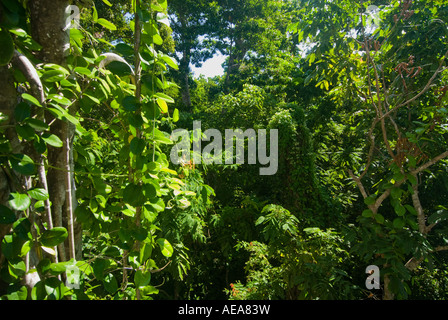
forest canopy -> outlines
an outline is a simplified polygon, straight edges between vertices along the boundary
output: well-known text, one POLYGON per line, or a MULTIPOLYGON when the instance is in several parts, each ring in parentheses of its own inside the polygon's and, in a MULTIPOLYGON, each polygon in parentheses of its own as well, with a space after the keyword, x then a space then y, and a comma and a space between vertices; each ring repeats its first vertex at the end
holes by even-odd
POLYGON ((400 299, 443 300, 448 298, 448 50, 448 0, 393 0, 217 0, 213 1, 195 0, 0 0, 0 300, 387 300, 400 299), (192 66, 198 67, 218 54, 225 56, 222 76, 193 77, 192 66))

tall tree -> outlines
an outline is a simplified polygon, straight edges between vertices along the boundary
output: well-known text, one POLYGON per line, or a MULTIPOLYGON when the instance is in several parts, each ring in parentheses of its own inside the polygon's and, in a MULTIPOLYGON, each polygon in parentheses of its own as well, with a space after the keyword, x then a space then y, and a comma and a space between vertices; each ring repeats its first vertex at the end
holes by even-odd
POLYGON ((439 176, 446 168, 447 149, 445 108, 441 93, 446 85, 446 10, 438 10, 448 5, 446 1, 430 3, 423 1, 366 1, 361 3, 350 1, 331 3, 324 1, 304 1, 300 20, 290 28, 298 34, 299 40, 309 40, 308 63, 315 67, 308 80, 315 79, 316 85, 329 92, 331 99, 340 103, 339 112, 344 112, 347 123, 344 132, 347 144, 343 148, 350 151, 343 163, 346 173, 358 188, 365 206, 357 219, 362 239, 354 249, 366 263, 382 266, 381 274, 384 281, 383 297, 387 299, 408 297, 409 292, 408 281, 413 271, 426 260, 431 260, 442 250, 447 250, 442 239, 446 238, 445 211, 442 203, 436 201, 426 208, 422 205, 421 190, 435 182, 429 172, 439 176), (360 150, 354 152, 353 145, 357 140, 360 150), (358 103, 349 103, 350 98, 358 103), (376 29, 374 23, 380 24, 376 29), (376 13, 371 8, 377 8, 376 13))
POLYGON ((211 14, 214 9, 214 4, 207 1, 190 1, 174 0, 169 2, 169 9, 171 25, 176 46, 176 50, 180 56, 179 61, 179 71, 176 77, 181 88, 181 93, 182 103, 188 110, 191 106, 190 87, 190 75, 191 71, 190 66, 192 64, 199 66, 204 61, 213 55, 214 49, 210 47, 205 39, 211 35, 216 26, 211 18, 211 14))

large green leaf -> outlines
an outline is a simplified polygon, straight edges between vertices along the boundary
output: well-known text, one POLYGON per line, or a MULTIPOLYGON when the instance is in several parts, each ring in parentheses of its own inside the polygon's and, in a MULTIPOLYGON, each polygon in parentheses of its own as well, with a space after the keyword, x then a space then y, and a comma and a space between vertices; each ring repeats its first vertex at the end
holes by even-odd
POLYGON ((9 205, 15 210, 19 211, 23 211, 27 209, 31 205, 31 201, 28 195, 26 194, 22 194, 15 192, 14 192, 10 194, 10 196, 9 205))
POLYGON ((14 116, 16 120, 16 121, 20 122, 31 116, 31 109, 28 103, 22 102, 15 107, 14 112, 14 116))
POLYGON ((118 284, 115 276, 111 273, 105 275, 103 281, 104 288, 110 293, 113 294, 118 290, 118 284))
POLYGON ((115 25, 109 21, 103 18, 99 18, 96 22, 103 26, 104 27, 108 29, 113 31, 117 29, 115 25))
POLYGON ((67 230, 63 227, 55 227, 52 229, 46 230, 42 235, 40 238, 40 241, 42 245, 48 247, 52 247, 56 246, 61 243, 67 238, 68 234, 67 230))
POLYGON ((22 93, 22 95, 21 95, 24 100, 29 102, 34 105, 42 107, 40 106, 42 106, 38 100, 34 97, 31 95, 27 93, 22 93))
POLYGON ((131 140, 130 145, 130 150, 133 154, 138 155, 139 155, 143 152, 146 145, 144 140, 140 138, 136 137, 135 137, 131 140))
POLYGON ((63 297, 64 291, 64 287, 65 287, 62 281, 55 277, 51 277, 46 279, 45 280, 45 290, 50 300, 59 300, 63 297))
POLYGON ((59 137, 54 134, 53 134, 46 132, 44 133, 43 133, 41 137, 47 144, 52 146, 54 147, 58 147, 58 148, 63 146, 63 143, 59 137))
POLYGON ((140 206, 144 204, 146 200, 146 198, 143 193, 142 187, 138 185, 132 184, 128 184, 123 191, 123 199, 124 201, 132 206, 136 207, 140 206))
POLYGON ((44 131, 49 129, 49 125, 42 121, 38 119, 30 118, 28 118, 25 122, 37 131, 44 131))
POLYGON ((143 242, 140 249, 139 260, 139 261, 142 265, 147 259, 149 259, 152 253, 152 247, 153 249, 152 243, 148 242, 143 242))
POLYGON ((33 161, 29 156, 22 154, 12 154, 9 159, 12 167, 12 168, 19 173, 25 175, 32 175, 35 171, 35 166, 33 161))
POLYGON ((137 100, 134 96, 126 96, 122 101, 123 108, 128 111, 135 111, 138 109, 139 105, 138 101, 137 100))
POLYGON ((159 246, 162 254, 166 257, 171 257, 173 253, 173 248, 169 241, 163 238, 160 238, 156 240, 156 242, 159 246))
POLYGON ((14 43, 12 38, 10 34, 7 30, 4 29, 0 31, 0 66, 4 66, 8 64, 11 60, 13 58, 14 50, 14 43))
POLYGON ((49 194, 48 193, 45 189, 41 188, 34 188, 27 191, 27 192, 30 197, 36 200, 46 200, 49 198, 49 194))
POLYGON ((41 79, 42 81, 51 83, 52 82, 58 82, 64 79, 65 79, 66 75, 65 73, 60 71, 61 70, 51 70, 44 72, 41 77, 41 79))
POLYGON ((136 287, 143 287, 148 285, 150 281, 151 277, 151 273, 152 272, 148 271, 137 270, 137 271, 134 276, 134 282, 136 287))
POLYGON ((15 263, 10 263, 12 262, 8 261, 8 269, 10 274, 13 278, 18 279, 24 276, 26 272, 26 268, 25 263, 23 260, 19 260, 19 261, 15 263))

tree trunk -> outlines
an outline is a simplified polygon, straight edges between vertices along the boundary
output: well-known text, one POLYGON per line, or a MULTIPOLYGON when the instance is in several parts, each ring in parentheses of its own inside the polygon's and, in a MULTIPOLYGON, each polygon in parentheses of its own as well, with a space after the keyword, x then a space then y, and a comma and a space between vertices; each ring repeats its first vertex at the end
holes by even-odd
MULTIPOLYGON (((181 93, 182 101, 185 107, 190 108, 191 106, 191 98, 190 93, 189 78, 190 68, 189 68, 191 57, 191 40, 188 31, 185 31, 186 36, 183 40, 183 48, 182 52, 183 56, 179 64, 180 77, 181 93)), ((187 30, 187 24, 185 15, 181 11, 178 18, 181 24, 182 30, 187 30)))
MULTIPOLYGON (((72 188, 66 186, 74 186, 72 150, 74 131, 73 125, 65 121, 56 120, 52 123, 50 131, 59 137, 64 141, 64 149, 48 146, 48 159, 49 167, 47 176, 54 226, 63 226, 67 228, 69 232, 73 214, 76 203, 72 188), (66 157, 67 153, 69 156, 68 161, 66 157), (67 198, 70 194, 71 201, 67 198), (70 171, 66 172, 69 167, 70 171)), ((67 13, 66 15, 66 9, 69 4, 69 0, 31 0, 29 5, 30 7, 30 17, 32 36, 43 48, 36 56, 45 63, 54 63, 62 66, 66 66, 66 58, 69 52, 70 42, 68 30, 65 30, 67 13)), ((60 262, 68 260, 68 244, 66 243, 58 246, 58 254, 60 262)), ((76 238, 79 242, 80 236, 80 227, 75 225, 73 229, 78 231, 79 235, 70 235, 70 238, 76 238)), ((47 123, 54 120, 52 116, 47 114, 47 123)), ((78 243, 75 247, 80 247, 78 243)))
POLYGON ((394 300, 394 295, 390 290, 390 286, 389 288, 390 282, 390 280, 388 275, 385 275, 384 278, 384 285, 383 296, 383 300, 394 300))

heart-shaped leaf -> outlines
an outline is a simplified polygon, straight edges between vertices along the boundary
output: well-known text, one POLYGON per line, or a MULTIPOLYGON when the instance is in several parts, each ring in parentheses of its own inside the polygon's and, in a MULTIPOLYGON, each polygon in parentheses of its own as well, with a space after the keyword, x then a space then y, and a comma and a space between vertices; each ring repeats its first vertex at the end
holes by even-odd
POLYGON ((10 194, 10 196, 9 205, 15 210, 20 211, 22 211, 27 210, 31 203, 30 199, 27 194, 22 194, 15 192, 14 192, 10 194))

